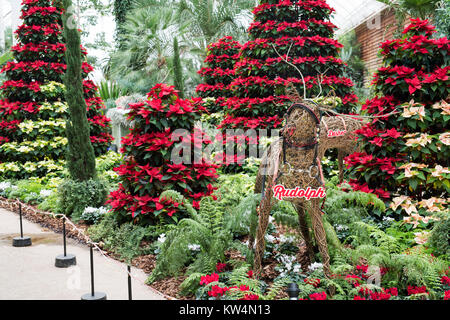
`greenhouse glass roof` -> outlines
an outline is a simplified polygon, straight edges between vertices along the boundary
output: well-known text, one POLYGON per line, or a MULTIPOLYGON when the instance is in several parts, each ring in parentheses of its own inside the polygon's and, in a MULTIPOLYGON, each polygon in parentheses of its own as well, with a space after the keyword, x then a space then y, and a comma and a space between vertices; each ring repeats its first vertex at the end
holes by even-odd
POLYGON ((327 0, 328 4, 334 8, 336 12, 332 20, 339 28, 336 34, 341 34, 346 32, 354 28, 371 16, 379 12, 387 6, 379 1, 373 0, 327 0))

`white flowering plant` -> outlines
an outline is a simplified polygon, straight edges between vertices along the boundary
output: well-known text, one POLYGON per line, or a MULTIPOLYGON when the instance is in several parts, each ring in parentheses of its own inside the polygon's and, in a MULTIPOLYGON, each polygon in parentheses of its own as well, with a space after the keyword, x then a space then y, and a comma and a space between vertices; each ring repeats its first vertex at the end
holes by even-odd
POLYGON ((104 216, 109 210, 105 207, 96 208, 92 207, 86 207, 84 211, 81 216, 81 220, 88 224, 97 224, 104 216))

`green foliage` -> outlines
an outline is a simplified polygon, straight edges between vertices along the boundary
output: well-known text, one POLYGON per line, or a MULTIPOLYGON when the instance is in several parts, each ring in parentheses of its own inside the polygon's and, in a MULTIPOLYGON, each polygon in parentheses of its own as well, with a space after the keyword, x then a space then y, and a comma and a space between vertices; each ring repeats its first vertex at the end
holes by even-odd
POLYGON ((99 172, 102 172, 111 170, 118 166, 122 163, 123 159, 123 155, 121 153, 117 153, 111 151, 101 156, 97 157, 96 162, 96 167, 99 172))
POLYGON ((149 283, 168 275, 177 275, 181 271, 183 267, 188 266, 187 274, 198 273, 206 273, 214 271, 217 262, 223 261, 225 252, 232 240, 231 233, 222 228, 223 222, 223 217, 215 209, 215 202, 208 198, 204 198, 201 202, 201 206, 200 213, 192 215, 192 218, 186 218, 181 220, 176 227, 167 234, 167 238, 161 247, 156 266, 148 280, 149 283), (192 250, 192 245, 198 245, 200 251, 192 250))
POLYGON ((227 211, 224 217, 224 227, 231 232, 236 235, 246 235, 250 234, 254 236, 256 235, 256 228, 258 216, 257 217, 256 209, 259 204, 261 200, 261 194, 254 194, 250 195, 244 199, 237 205, 231 210, 227 211))
POLYGON ((104 219, 98 224, 91 226, 88 230, 88 234, 93 241, 99 242, 103 242, 104 248, 117 254, 121 258, 128 262, 130 262, 134 257, 150 253, 150 248, 141 246, 143 240, 154 238, 157 233, 156 230, 148 227, 146 228, 128 223, 119 225, 116 220, 113 214, 110 213, 105 215, 104 219))
POLYGON ((38 209, 48 212, 59 213, 58 208, 59 196, 57 192, 53 192, 50 196, 46 198, 38 205, 38 209))
POLYGON ((450 2, 447 0, 443 0, 437 9, 436 9, 434 18, 434 22, 438 31, 439 32, 437 36, 440 37, 450 37, 450 2))
POLYGON ((280 201, 274 205, 271 214, 277 223, 284 226, 291 228, 299 228, 298 216, 297 212, 291 203, 292 202, 280 201))
POLYGON ((100 82, 99 89, 99 94, 102 99, 106 101, 107 100, 115 100, 125 94, 125 93, 119 86, 116 82, 112 81, 106 81, 104 80, 100 82))
POLYGON ((450 218, 448 212, 447 215, 441 217, 441 220, 437 223, 433 229, 428 243, 432 246, 436 255, 445 257, 448 260, 450 260, 450 218))
POLYGON ((367 238, 367 243, 372 243, 376 245, 379 250, 385 251, 389 253, 399 253, 401 248, 400 247, 397 239, 387 234, 381 230, 374 226, 368 224, 361 221, 357 221, 359 222, 355 222, 356 227, 355 231, 356 230, 360 232, 355 235, 361 239, 367 238))
POLYGON ((243 199, 252 194, 254 190, 255 176, 251 176, 247 174, 224 175, 222 174, 218 179, 217 185, 219 188, 215 193, 219 200, 217 204, 217 209, 222 211, 226 214, 227 212, 231 212, 234 207, 240 203, 243 199))
POLYGON ((72 180, 66 180, 58 187, 59 198, 58 207, 58 211, 72 217, 75 222, 80 220, 82 214, 87 207, 100 207, 104 205, 109 189, 107 183, 101 180, 91 180, 79 182, 72 180))
POLYGON ((405 21, 409 15, 414 18, 419 17, 423 19, 431 17, 439 6, 440 0, 401 0, 397 1, 385 0, 378 0, 378 1, 386 4, 391 7, 394 11, 396 17, 397 23, 397 33, 401 32, 404 26, 405 21))
POLYGON ((115 0, 114 2, 113 11, 115 19, 116 25, 116 32, 115 36, 118 43, 118 47, 120 48, 122 44, 124 31, 123 29, 123 25, 126 20, 127 13, 129 12, 132 7, 133 1, 134 0, 115 0))

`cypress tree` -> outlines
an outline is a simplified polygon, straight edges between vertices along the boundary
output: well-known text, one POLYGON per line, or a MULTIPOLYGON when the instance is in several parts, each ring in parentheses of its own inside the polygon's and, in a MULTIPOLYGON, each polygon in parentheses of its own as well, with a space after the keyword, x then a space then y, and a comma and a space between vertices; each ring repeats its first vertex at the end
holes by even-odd
MULTIPOLYGON (((63 13, 63 21, 64 33, 66 41, 66 50, 65 55, 66 57, 67 69, 64 80, 66 87, 66 99, 69 107, 68 118, 66 124, 66 132, 68 140, 67 163, 72 180, 85 181, 96 178, 95 157, 94 150, 90 140, 90 135, 89 124, 87 118, 87 106, 83 96, 83 84, 81 72, 82 68, 82 61, 80 37, 78 30, 67 25, 68 15, 63 13)), ((72 0, 63 0, 63 5, 66 11, 72 4, 72 0)))
POLYGON ((179 97, 183 99, 184 97, 184 86, 182 70, 180 59, 179 47, 177 38, 175 36, 174 40, 173 45, 174 54, 173 52, 173 68, 174 84, 175 88, 179 91, 179 97))

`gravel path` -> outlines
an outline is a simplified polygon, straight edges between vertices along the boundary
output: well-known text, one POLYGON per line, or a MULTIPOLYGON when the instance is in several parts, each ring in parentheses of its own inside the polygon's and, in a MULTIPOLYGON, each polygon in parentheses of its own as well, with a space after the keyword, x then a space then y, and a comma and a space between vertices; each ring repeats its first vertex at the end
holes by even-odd
MULTIPOLYGON (((32 247, 18 248, 12 246, 12 239, 20 235, 19 222, 19 215, 0 208, 0 300, 79 300, 83 294, 90 293, 90 273, 89 250, 88 246, 80 244, 71 239, 67 239, 67 253, 76 255, 77 265, 67 269, 55 268, 55 257, 63 253, 62 235, 44 229, 36 224, 23 219, 24 236, 32 237, 32 247)), ((104 258, 99 252, 94 251, 95 279, 95 290, 106 293, 108 300, 128 300, 126 265, 114 260, 104 258)), ((143 283, 147 277, 142 270, 132 268, 133 277, 132 282, 134 300, 165 300, 162 296, 143 283)))

